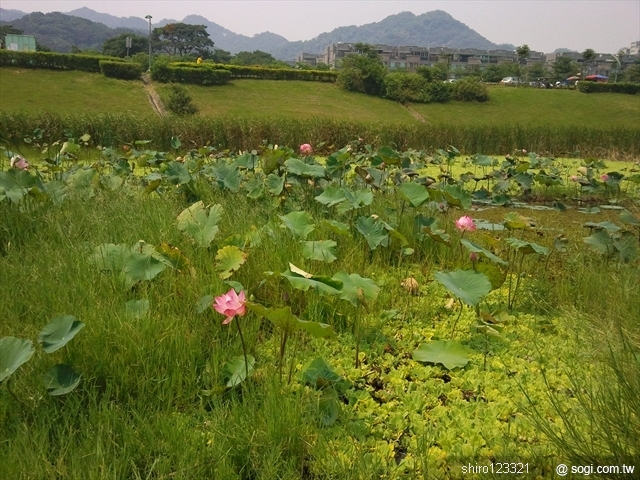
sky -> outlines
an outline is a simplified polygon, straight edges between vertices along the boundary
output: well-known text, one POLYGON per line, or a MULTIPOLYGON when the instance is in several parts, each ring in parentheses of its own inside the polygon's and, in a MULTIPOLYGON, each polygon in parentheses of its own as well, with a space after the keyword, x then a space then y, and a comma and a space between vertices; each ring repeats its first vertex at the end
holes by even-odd
POLYGON ((281 35, 289 40, 308 40, 341 26, 366 24, 380 21, 390 15, 409 10, 417 15, 435 10, 443 10, 494 43, 510 43, 516 46, 526 44, 533 50, 548 53, 558 48, 567 48, 581 52, 590 47, 599 53, 614 53, 640 39, 640 0, 456 0, 443 1, 435 0, 378 0, 290 0, 286 1, 268 0, 100 0, 0 0, 1 8, 20 10, 28 13, 38 11, 45 13, 56 11, 67 12, 84 6, 96 11, 121 17, 153 15, 153 22, 166 18, 181 20, 188 15, 197 14, 234 32, 250 36, 267 31, 281 35))

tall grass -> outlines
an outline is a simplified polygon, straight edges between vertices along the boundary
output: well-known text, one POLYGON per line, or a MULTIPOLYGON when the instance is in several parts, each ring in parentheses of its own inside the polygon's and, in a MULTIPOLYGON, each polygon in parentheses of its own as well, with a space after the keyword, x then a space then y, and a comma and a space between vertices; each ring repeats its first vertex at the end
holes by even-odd
POLYGON ((326 142, 328 146, 340 147, 357 138, 361 138, 375 146, 390 145, 402 150, 410 148, 432 150, 452 145, 464 153, 505 154, 521 148, 543 154, 567 156, 579 152, 580 156, 619 159, 640 156, 640 130, 636 127, 571 127, 531 126, 507 123, 492 125, 432 125, 413 123, 369 123, 321 118, 302 120, 275 118, 241 118, 235 117, 213 118, 200 117, 186 118, 161 118, 149 115, 111 114, 80 115, 44 113, 39 114, 0 112, 0 137, 7 145, 18 146, 38 128, 44 131, 43 141, 51 142, 69 135, 80 136, 88 132, 96 145, 117 146, 137 140, 151 140, 151 148, 169 151, 172 136, 179 137, 186 148, 210 145, 220 149, 243 150, 255 148, 265 142, 293 146, 301 144, 326 142))

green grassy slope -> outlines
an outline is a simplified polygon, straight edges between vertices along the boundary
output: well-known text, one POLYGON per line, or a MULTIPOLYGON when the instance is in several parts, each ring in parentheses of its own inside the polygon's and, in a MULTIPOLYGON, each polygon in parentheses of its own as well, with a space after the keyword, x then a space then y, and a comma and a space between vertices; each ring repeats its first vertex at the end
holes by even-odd
POLYGON ((94 113, 114 113, 137 112, 151 113, 151 109, 141 81, 126 81, 108 78, 102 75, 75 71, 64 71, 32 70, 2 67, 0 71, 0 109, 4 111, 21 110, 28 112, 94 113))
POLYGON ((640 96, 635 96, 620 94, 586 94, 573 90, 555 90, 503 87, 494 87, 489 89, 490 100, 485 103, 453 102, 445 104, 415 104, 411 106, 429 122, 435 124, 441 123, 480 124, 515 123, 530 125, 538 125, 565 126, 570 125, 590 127, 637 126, 640 118, 640 96))

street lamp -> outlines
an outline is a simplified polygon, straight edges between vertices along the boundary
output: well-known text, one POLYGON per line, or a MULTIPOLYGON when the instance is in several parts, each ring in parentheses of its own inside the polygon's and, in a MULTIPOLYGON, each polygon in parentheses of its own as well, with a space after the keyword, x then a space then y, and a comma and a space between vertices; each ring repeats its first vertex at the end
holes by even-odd
POLYGON ((147 15, 146 14, 145 19, 147 19, 149 23, 149 33, 148 37, 149 45, 149 71, 151 70, 152 58, 152 47, 151 42, 152 28, 151 21, 152 17, 151 15, 147 15))
POLYGON ((621 63, 618 56, 612 54, 613 58, 617 61, 618 66, 616 72, 614 83, 617 83, 617 80, 618 74, 621 69, 621 63))

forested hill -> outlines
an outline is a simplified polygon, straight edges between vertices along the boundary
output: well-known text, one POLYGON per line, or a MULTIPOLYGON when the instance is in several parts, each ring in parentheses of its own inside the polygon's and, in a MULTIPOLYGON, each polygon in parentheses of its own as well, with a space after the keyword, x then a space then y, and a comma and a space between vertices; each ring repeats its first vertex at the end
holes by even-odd
MULTIPOLYGON (((281 36, 270 32, 264 32, 251 37, 235 33, 201 16, 191 14, 183 19, 184 23, 205 25, 216 47, 229 51, 234 54, 240 51, 265 51, 282 60, 293 60, 301 52, 322 53, 325 47, 335 42, 360 42, 392 45, 445 46, 453 48, 478 48, 482 49, 501 48, 513 50, 515 46, 507 44, 496 45, 444 11, 432 11, 421 15, 405 12, 387 17, 381 21, 360 26, 350 26, 340 27, 309 40, 292 42, 281 36)), ((120 17, 99 13, 84 7, 65 14, 57 13, 44 14, 40 13, 27 14, 15 20, 23 12, 0 9, 0 23, 10 24, 37 38, 38 42, 56 51, 69 52, 72 44, 79 48, 100 50, 105 39, 128 31, 144 35, 146 31, 146 21, 133 17, 120 17)), ((180 21, 165 19, 153 25, 155 27, 180 21)))
POLYGON ((103 24, 90 21, 79 17, 67 15, 57 12, 45 14, 36 12, 8 22, 4 21, 0 23, 11 25, 15 28, 22 30, 27 35, 34 35, 39 43, 55 51, 66 53, 72 51, 72 45, 82 50, 90 49, 102 52, 102 47, 105 40, 118 35, 131 32, 140 34, 140 31, 127 28, 120 28, 112 29, 103 24))

